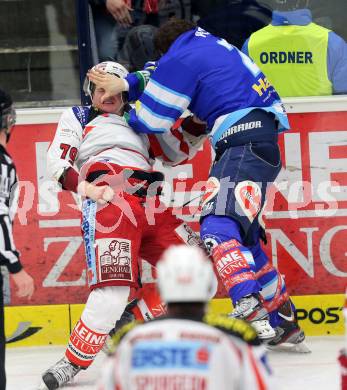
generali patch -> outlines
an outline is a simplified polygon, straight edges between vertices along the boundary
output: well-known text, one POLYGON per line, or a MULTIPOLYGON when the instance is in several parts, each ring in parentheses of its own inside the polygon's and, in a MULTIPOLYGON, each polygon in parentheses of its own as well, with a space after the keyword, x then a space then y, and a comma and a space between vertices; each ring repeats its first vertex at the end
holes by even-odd
POLYGON ((131 250, 131 241, 123 238, 104 238, 104 239, 96 239, 97 249, 98 272, 100 282, 114 280, 127 280, 132 281, 132 273, 131 250))

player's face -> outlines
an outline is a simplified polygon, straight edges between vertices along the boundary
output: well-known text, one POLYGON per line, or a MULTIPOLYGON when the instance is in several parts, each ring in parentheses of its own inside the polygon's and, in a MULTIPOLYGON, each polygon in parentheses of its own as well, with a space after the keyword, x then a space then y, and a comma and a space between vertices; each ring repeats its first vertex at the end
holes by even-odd
POLYGON ((97 108, 106 113, 109 113, 122 114, 123 102, 121 94, 116 95, 109 98, 105 101, 102 104, 101 99, 105 92, 106 91, 102 88, 97 87, 94 92, 93 97, 93 106, 97 108))

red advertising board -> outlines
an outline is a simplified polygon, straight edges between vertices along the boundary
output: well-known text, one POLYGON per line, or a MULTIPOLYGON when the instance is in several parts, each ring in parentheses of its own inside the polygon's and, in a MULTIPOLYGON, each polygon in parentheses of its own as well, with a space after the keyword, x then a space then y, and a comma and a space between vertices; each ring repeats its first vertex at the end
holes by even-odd
MULTIPOLYGON (((35 125, 18 125, 15 129, 9 145, 9 151, 15 161, 20 181, 20 195, 18 211, 14 224, 14 230, 16 244, 22 255, 22 261, 27 269, 35 278, 36 290, 31 303, 36 304, 63 303, 79 303, 84 301, 88 293, 85 276, 84 265, 84 252, 79 224, 80 214, 77 208, 76 200, 70 192, 62 191, 47 177, 46 168, 46 152, 55 132, 56 124, 37 124, 35 125)), ((28 302, 16 298, 12 288, 11 304, 19 304, 28 302)))
MULTIPOLYGON (((268 236, 267 253, 285 276, 289 291, 296 295, 342 292, 347 283, 346 245, 347 241, 347 112, 290 114, 292 130, 280 136, 283 161, 286 169, 281 172, 276 185, 270 190, 265 215, 268 236)), ((46 152, 55 130, 55 124, 17 125, 9 149, 16 163, 21 184, 19 208, 15 223, 15 239, 25 265, 36 281, 36 290, 32 304, 65 303, 83 303, 88 293, 84 267, 84 255, 79 223, 78 198, 68 192, 64 192, 46 175, 46 152)), ((174 194, 169 188, 166 192, 166 197, 174 202, 175 212, 188 220, 199 217, 196 212, 203 180, 207 178, 212 159, 210 148, 207 143, 192 161, 182 166, 165 169, 166 181, 173 186, 174 194), (182 210, 181 205, 188 203, 182 210)), ((11 304, 25 303, 11 293, 11 304)))
POLYGON ((269 201, 266 224, 269 241, 267 250, 273 261, 286 276, 286 282, 291 293, 296 295, 336 293, 344 292, 347 282, 346 244, 347 240, 347 112, 325 112, 289 115, 292 129, 281 138, 283 160, 286 168, 277 179, 278 184, 269 195, 269 201))

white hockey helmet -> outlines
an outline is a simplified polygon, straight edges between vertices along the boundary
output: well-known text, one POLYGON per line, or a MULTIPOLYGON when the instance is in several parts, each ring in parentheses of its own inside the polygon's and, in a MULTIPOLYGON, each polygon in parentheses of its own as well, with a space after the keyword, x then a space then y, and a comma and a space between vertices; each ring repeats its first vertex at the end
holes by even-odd
POLYGON ((162 258, 158 263, 157 268, 158 285, 160 294, 164 302, 168 303, 173 302, 206 302, 213 297, 216 291, 217 283, 213 268, 210 262, 203 251, 197 247, 182 245, 177 245, 169 248, 164 254, 162 258))
MULTIPOLYGON (((119 63, 111 61, 104 61, 94 66, 92 69, 100 69, 106 72, 107 73, 114 75, 120 78, 125 78, 128 74, 129 73, 125 67, 119 63)), ((83 87, 84 92, 92 98, 93 92, 94 92, 95 84, 93 83, 86 77, 84 82, 83 87)))

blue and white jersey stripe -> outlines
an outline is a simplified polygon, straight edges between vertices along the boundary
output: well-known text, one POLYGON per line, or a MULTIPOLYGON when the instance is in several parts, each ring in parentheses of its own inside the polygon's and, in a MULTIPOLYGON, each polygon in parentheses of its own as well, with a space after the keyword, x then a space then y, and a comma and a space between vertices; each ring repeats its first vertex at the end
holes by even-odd
MULTIPOLYGON (((236 112, 224 115, 216 119, 214 125, 210 134, 210 138, 212 146, 214 147, 225 131, 231 127, 237 122, 253 110, 257 109, 259 107, 249 107, 244 109, 236 111, 236 112)), ((281 102, 276 102, 272 107, 266 107, 262 108, 264 111, 273 113, 278 119, 281 125, 278 132, 282 132, 290 127, 287 115, 281 102)))
POLYGON ((166 129, 171 127, 174 121, 169 118, 161 117, 157 114, 153 114, 146 106, 141 106, 137 111, 133 110, 130 113, 129 121, 129 125, 132 126, 132 122, 136 122, 140 132, 145 133, 162 133, 166 132, 166 129))
MULTIPOLYGON (((144 116, 146 112, 153 116, 154 118, 158 118, 160 120, 168 120, 168 123, 166 123, 166 126, 170 126, 175 120, 173 118, 180 117, 183 112, 177 105, 173 105, 163 102, 159 99, 155 99, 152 94, 151 96, 146 93, 145 92, 141 100, 141 104, 137 104, 136 110, 138 117, 142 119, 143 121, 147 122, 147 120, 144 116)), ((156 127, 150 122, 148 122, 151 127, 156 127)))
POLYGON ((261 109, 275 114, 284 129, 289 129, 288 120, 279 96, 275 90, 254 62, 235 47, 201 29, 197 28, 182 34, 171 46, 168 52, 161 58, 144 91, 139 100, 142 106, 137 106, 136 112, 131 113, 129 124, 135 131, 147 133, 168 131, 173 123, 178 119, 186 108, 207 124, 213 144, 217 142, 219 137, 231 126, 254 109, 261 109))
POLYGON ((171 118, 173 117, 163 115, 159 113, 159 110, 156 112, 152 110, 147 106, 145 104, 141 103, 139 110, 137 110, 139 116, 143 121, 147 123, 154 128, 157 127, 159 128, 164 127, 164 128, 168 126, 171 127, 171 126, 174 122, 175 121, 171 118))
POLYGON ((187 107, 191 101, 190 97, 184 94, 178 92, 172 89, 166 87, 152 79, 151 79, 148 84, 145 91, 144 90, 144 95, 148 95, 155 101, 170 108, 175 109, 181 113, 185 110, 181 107, 187 107))

